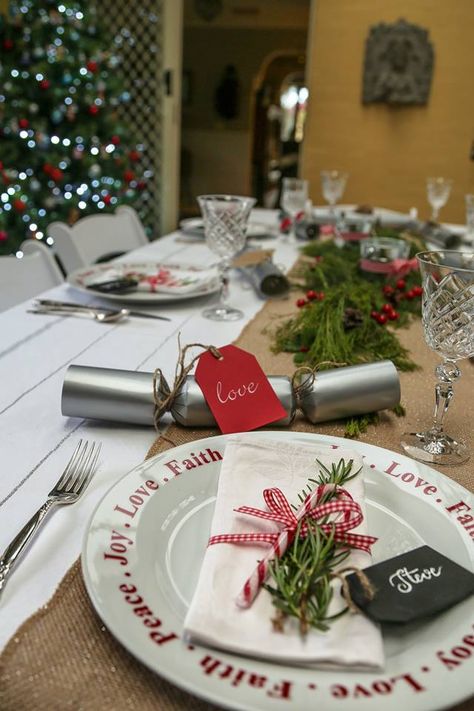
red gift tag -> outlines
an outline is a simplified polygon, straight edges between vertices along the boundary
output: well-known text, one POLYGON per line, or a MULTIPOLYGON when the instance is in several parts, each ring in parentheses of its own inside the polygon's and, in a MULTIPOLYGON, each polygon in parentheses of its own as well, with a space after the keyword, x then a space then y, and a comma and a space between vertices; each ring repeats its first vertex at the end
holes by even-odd
POLYGON ((224 434, 255 429, 285 417, 287 414, 255 357, 251 354, 233 345, 229 345, 218 349, 223 358, 218 358, 208 350, 199 357, 195 374, 195 378, 221 430, 224 434))

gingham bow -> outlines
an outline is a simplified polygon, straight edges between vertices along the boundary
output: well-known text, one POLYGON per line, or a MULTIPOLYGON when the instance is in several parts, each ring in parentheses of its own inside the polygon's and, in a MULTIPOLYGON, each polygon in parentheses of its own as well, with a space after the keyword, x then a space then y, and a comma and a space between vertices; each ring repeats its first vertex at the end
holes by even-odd
MULTIPOLYGON (((317 522, 326 519, 318 525, 324 533, 329 534, 334 530, 334 540, 344 543, 351 547, 359 549, 370 553, 371 545, 378 539, 371 536, 349 533, 350 530, 358 526, 363 520, 362 510, 347 491, 337 486, 338 498, 324 503, 318 503, 325 492, 335 489, 333 485, 326 484, 318 487, 315 505, 310 504, 311 494, 307 495, 302 507, 309 506, 305 516, 310 518, 317 522), (336 514, 335 520, 329 521, 325 518, 332 514, 336 514)), ((299 523, 298 519, 285 496, 279 488, 270 488, 263 491, 263 497, 268 509, 267 511, 247 506, 242 506, 234 511, 283 524, 283 530, 287 531, 291 540, 295 536, 299 523)), ((273 533, 244 533, 215 535, 210 538, 208 545, 212 545, 220 543, 267 543, 276 545, 282 531, 273 533)), ((299 535, 304 538, 308 532, 308 526, 303 519, 299 529, 299 535)), ((281 555, 279 551, 275 550, 276 555, 281 555)))

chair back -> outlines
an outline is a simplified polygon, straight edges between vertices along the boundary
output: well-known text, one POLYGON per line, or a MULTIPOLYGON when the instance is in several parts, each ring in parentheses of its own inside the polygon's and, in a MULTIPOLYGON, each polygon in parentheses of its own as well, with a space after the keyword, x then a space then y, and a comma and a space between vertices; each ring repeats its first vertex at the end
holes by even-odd
POLYGON ((135 210, 128 206, 120 206, 114 214, 106 214, 90 215, 81 219, 72 226, 62 222, 55 222, 50 224, 47 229, 47 234, 54 239, 55 250, 67 274, 79 268, 95 263, 103 257, 135 249, 148 243, 148 239, 141 222, 135 210))
POLYGON ((0 256, 0 312, 39 294, 63 282, 63 277, 51 251, 47 246, 35 240, 27 240, 21 244, 20 249, 23 253, 23 257, 19 258, 15 256, 0 256))

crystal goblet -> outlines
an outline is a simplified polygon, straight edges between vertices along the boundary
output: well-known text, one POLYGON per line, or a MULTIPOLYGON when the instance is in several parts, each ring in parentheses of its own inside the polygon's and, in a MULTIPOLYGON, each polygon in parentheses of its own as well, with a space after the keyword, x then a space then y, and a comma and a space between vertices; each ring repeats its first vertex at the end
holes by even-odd
POLYGON ((454 251, 430 251, 417 254, 423 282, 422 316, 425 338, 430 347, 443 358, 443 362, 435 370, 437 378, 434 420, 432 426, 425 431, 405 434, 402 439, 402 447, 410 456, 425 462, 441 464, 457 464, 468 460, 469 455, 466 443, 447 434, 443 427, 444 416, 454 395, 453 384, 461 375, 456 361, 474 356, 474 253, 454 251))
POLYGON ((296 234, 295 223, 296 217, 299 213, 304 211, 308 197, 308 181, 295 178, 283 178, 282 184, 281 205, 282 209, 291 217, 292 224, 291 233, 294 237, 296 234))
POLYGON ((344 193, 348 177, 348 173, 335 170, 329 171, 321 171, 321 179, 322 193, 324 198, 329 204, 331 217, 335 218, 335 205, 342 197, 344 193))
POLYGON ((197 198, 203 218, 206 243, 211 250, 220 257, 219 266, 221 285, 220 300, 218 304, 204 311, 202 316, 217 321, 230 321, 237 320, 243 317, 242 311, 228 305, 228 274, 232 258, 243 249, 246 239, 246 233, 249 215, 256 199, 249 197, 216 194, 218 195, 202 195, 197 198))
POLYGON ((431 220, 433 222, 437 222, 440 209, 447 203, 451 190, 453 182, 452 180, 441 177, 429 177, 427 180, 427 199, 432 209, 431 220))

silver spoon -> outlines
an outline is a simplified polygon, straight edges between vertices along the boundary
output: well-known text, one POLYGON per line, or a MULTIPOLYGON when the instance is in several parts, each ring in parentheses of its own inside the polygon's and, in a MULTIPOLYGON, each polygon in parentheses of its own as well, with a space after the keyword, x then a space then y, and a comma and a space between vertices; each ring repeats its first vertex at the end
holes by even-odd
POLYGON ((60 314, 65 315, 85 315, 94 319, 102 323, 111 323, 118 322, 130 316, 130 311, 124 308, 115 311, 107 310, 101 311, 99 310, 87 309, 87 307, 75 309, 62 307, 56 306, 58 307, 38 307, 34 310, 28 310, 28 313, 33 313, 37 314, 50 315, 60 314))

